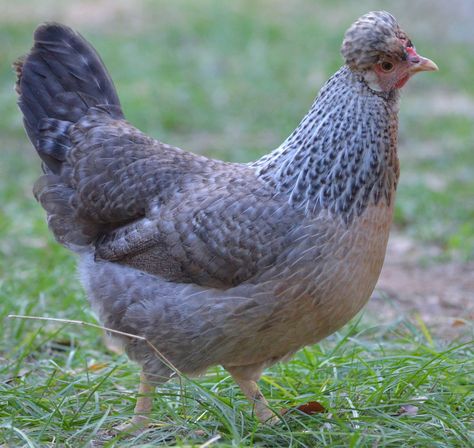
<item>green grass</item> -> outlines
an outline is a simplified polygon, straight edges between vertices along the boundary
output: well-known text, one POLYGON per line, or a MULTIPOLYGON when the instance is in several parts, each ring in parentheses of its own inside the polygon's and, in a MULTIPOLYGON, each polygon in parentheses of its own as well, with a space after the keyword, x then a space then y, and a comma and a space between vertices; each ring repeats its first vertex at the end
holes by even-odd
MULTIPOLYGON (((222 438, 218 446, 235 446, 302 447, 311 446, 464 447, 472 443, 472 377, 474 362, 472 347, 456 343, 449 348, 430 344, 420 330, 402 322, 363 328, 355 323, 316 347, 302 350, 290 363, 278 365, 266 373, 261 381, 263 391, 275 410, 292 407, 317 399, 328 411, 323 414, 307 416, 295 410, 286 414, 279 425, 261 426, 251 417, 249 405, 227 374, 222 369, 214 369, 199 381, 185 380, 165 385, 155 397, 154 428, 137 437, 121 440, 121 436, 109 437, 106 446, 136 446, 140 443, 161 443, 171 446, 199 445, 217 434, 222 438), (409 404, 419 408, 415 415, 400 415, 400 410, 409 404)), ((22 321, 15 321, 12 326, 13 333, 21 336, 13 350, 15 356, 3 368, 6 380, 1 384, 0 413, 4 427, 3 440, 11 446, 18 446, 30 439, 32 446, 86 446, 90 440, 104 438, 103 433, 131 418, 138 370, 123 358, 104 354, 100 336, 97 332, 59 326, 27 325, 22 321)))
MULTIPOLYGON (((303 116, 320 86, 341 64, 338 50, 344 29, 355 17, 371 9, 389 8, 406 27, 421 53, 437 61, 440 73, 419 75, 408 85, 401 104, 400 147, 402 174, 397 201, 396 223, 401 230, 424 242, 441 246, 445 257, 474 258, 474 147, 474 105, 472 36, 469 14, 450 16, 440 41, 438 23, 446 14, 441 2, 375 1, 348 2, 328 1, 271 1, 134 2, 135 8, 105 12, 100 2, 84 2, 86 20, 72 14, 70 2, 20 0, 16 5, 0 0, 0 116, 1 155, 0 187, 0 446, 82 446, 132 415, 139 369, 122 357, 106 353, 100 332, 89 328, 7 319, 8 314, 25 314, 95 321, 76 278, 73 256, 54 242, 46 227, 43 213, 32 197, 31 188, 40 166, 23 132, 14 97, 10 62, 29 49, 33 27, 40 21, 67 18, 95 44, 114 77, 128 119, 149 134, 184 148, 235 161, 252 160, 280 143, 303 116)), ((211 446, 311 447, 315 446, 462 447, 473 444, 474 370, 473 345, 432 339, 423 327, 417 328, 404 319, 376 324, 364 317, 316 346, 303 350, 290 362, 269 369, 260 383, 275 410, 318 400, 329 410, 325 414, 306 416, 295 411, 286 414, 280 426, 258 426, 249 405, 223 370, 216 369, 197 381, 168 384, 157 394, 154 415, 156 428, 137 439, 109 440, 105 446, 139 446, 145 443, 197 447, 218 433, 222 438, 211 446), (410 404, 418 407, 417 415, 398 415, 400 407, 410 404)))

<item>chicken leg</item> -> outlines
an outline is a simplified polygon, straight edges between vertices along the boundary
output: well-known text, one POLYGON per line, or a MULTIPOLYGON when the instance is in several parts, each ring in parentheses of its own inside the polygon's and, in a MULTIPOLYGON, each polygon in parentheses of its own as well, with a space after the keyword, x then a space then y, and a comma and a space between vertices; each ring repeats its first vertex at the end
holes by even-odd
POLYGON ((140 377, 140 381, 137 400, 134 410, 134 415, 131 421, 120 425, 116 428, 118 432, 133 432, 145 429, 149 424, 150 419, 149 416, 152 410, 153 398, 152 394, 155 390, 155 386, 149 380, 146 374, 142 370, 140 377))
POLYGON ((259 388, 257 382, 260 377, 262 369, 253 370, 246 367, 226 367, 226 368, 240 388, 243 393, 253 406, 254 411, 256 416, 261 423, 273 424, 279 421, 278 417, 274 413, 269 407, 268 403, 259 388))

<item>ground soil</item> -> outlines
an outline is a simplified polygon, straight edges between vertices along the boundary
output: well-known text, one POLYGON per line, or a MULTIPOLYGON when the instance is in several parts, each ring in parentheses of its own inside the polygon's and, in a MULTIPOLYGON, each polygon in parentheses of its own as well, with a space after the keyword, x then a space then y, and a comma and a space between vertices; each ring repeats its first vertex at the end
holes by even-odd
POLYGON ((426 244, 420 244, 397 232, 392 232, 383 269, 375 291, 367 309, 370 316, 381 316, 388 321, 404 314, 417 325, 421 319, 432 334, 449 340, 472 337, 474 316, 474 262, 464 263, 457 261, 439 262, 440 249, 426 244))

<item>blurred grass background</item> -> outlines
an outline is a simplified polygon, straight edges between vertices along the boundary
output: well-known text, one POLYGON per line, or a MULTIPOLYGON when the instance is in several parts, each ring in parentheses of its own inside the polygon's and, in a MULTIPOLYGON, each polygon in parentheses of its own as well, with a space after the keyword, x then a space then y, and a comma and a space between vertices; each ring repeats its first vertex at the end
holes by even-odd
MULTIPOLYGON (((128 119, 144 131, 158 138, 189 150, 233 161, 250 161, 277 146, 292 130, 307 110, 321 85, 341 64, 339 48, 343 32, 354 19, 368 10, 385 8, 393 12, 412 37, 420 53, 435 60, 440 68, 440 73, 419 75, 410 82, 404 92, 400 115, 400 154, 402 169, 396 212, 396 225, 416 238, 438 244, 446 256, 474 257, 474 85, 474 30, 474 6, 470 0, 455 0, 447 6, 444 1, 362 1, 355 4, 343 1, 247 1, 223 2, 206 0, 201 2, 111 1, 86 1, 70 3, 48 0, 40 2, 22 0, 12 3, 2 0, 0 67, 0 132, 4 162, 2 166, 2 203, 17 202, 18 180, 29 169, 37 169, 30 146, 26 142, 12 91, 11 61, 29 49, 33 28, 42 20, 59 20, 76 27, 95 44, 114 78, 128 119)), ((25 179, 20 184, 23 189, 32 184, 25 179)), ((2 226, 10 219, 2 214, 2 226)))
MULTIPOLYGON (((76 328, 67 330, 67 352, 60 369, 50 358, 58 354, 58 327, 47 326, 41 330, 25 321, 3 321, 8 313, 28 314, 94 320, 75 277, 74 258, 52 240, 41 209, 32 197, 31 188, 40 169, 38 161, 24 133, 13 89, 12 61, 30 49, 33 30, 39 22, 56 20, 77 28, 97 48, 114 79, 128 120, 145 132, 183 149, 233 161, 251 161, 279 145, 303 118, 323 82, 342 65, 339 49, 345 29, 360 15, 372 9, 386 9, 394 14, 413 40, 419 53, 434 60, 440 66, 440 72, 417 75, 403 91, 400 116, 400 154, 402 172, 397 198, 395 227, 420 242, 439 246, 442 259, 474 260, 474 26, 474 3, 470 0, 425 0, 411 1, 361 0, 357 2, 323 0, 201 1, 103 0, 68 2, 56 0, 0 0, 0 308, 4 329, 0 344, 0 359, 7 367, 8 375, 24 375, 25 364, 38 376, 42 391, 29 386, 12 391, 28 404, 13 403, 25 426, 36 412, 40 421, 50 383, 60 398, 64 389, 71 387, 74 375, 66 380, 55 372, 68 376, 70 366, 106 358, 98 335, 76 328), (8 364, 9 353, 15 349, 15 364, 8 364), (37 401, 27 401, 30 393, 42 395, 37 401)), ((62 425, 72 425, 77 412, 62 425)), ((8 401, 5 388, 0 407, 8 401)), ((440 440, 455 446, 456 438, 444 440, 440 440)), ((458 437, 462 441, 463 427, 458 426, 458 437)), ((304 357, 314 357, 316 352, 306 351, 304 357)), ((278 367, 280 376, 290 367, 278 367)), ((284 439, 280 446, 289 446, 289 439, 284 439)), ((87 427, 86 417, 77 423, 87 427)), ((107 378, 83 381, 111 381, 107 378)), ((324 346, 317 356, 324 357, 324 346)), ((222 382, 222 373, 215 373, 222 382)))

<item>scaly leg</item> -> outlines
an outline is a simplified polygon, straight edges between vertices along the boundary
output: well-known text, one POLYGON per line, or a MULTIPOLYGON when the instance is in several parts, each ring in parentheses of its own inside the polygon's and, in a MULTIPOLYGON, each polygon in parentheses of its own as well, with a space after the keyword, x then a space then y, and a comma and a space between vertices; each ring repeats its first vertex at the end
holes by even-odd
POLYGON ((128 423, 121 425, 116 429, 120 432, 124 432, 139 431, 145 429, 149 423, 149 416, 152 409, 153 399, 152 394, 155 390, 155 386, 151 384, 147 378, 146 374, 142 371, 140 377, 140 382, 137 400, 132 420, 128 423))
POLYGON ((253 406, 255 414, 261 423, 273 424, 279 421, 278 419, 268 406, 268 402, 267 401, 261 392, 256 382, 260 376, 261 370, 253 372, 254 374, 248 376, 249 370, 246 368, 242 368, 226 367, 226 368, 239 386, 241 390, 253 406))

